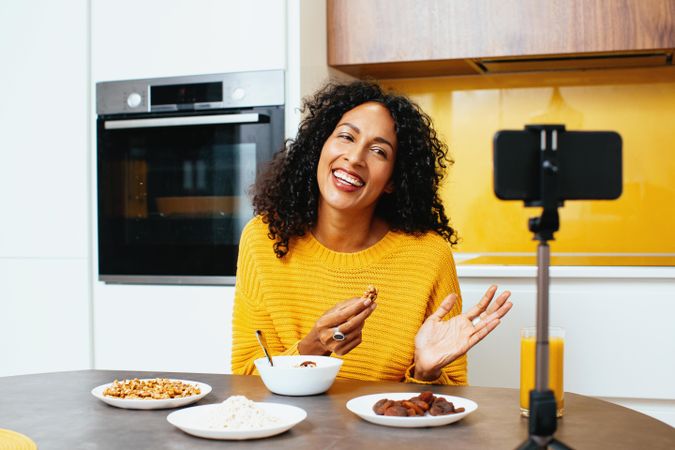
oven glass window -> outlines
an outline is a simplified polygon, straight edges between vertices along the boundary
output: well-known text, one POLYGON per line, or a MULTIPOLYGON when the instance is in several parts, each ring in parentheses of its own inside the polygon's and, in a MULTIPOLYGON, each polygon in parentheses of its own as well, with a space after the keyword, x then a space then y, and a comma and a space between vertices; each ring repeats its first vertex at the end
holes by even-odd
POLYGON ((280 111, 265 111, 260 122, 130 128, 126 129, 105 129, 101 119, 99 125, 99 268, 101 274, 122 275, 202 276, 232 276, 235 272, 239 238, 243 227, 254 216, 248 193, 259 170, 281 143, 281 131, 273 129, 269 119, 272 114, 280 115, 280 111))

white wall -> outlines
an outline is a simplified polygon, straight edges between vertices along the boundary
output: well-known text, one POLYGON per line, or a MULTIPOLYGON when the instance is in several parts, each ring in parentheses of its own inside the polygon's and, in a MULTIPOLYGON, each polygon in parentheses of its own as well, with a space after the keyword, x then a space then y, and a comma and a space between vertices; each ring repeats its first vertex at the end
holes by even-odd
POLYGON ((89 104, 88 100, 88 0, 32 1, 7 0, 0 2, 0 83, 4 88, 0 111, 0 303, 0 376, 36 372, 88 368, 91 363, 88 245, 89 241, 88 202, 90 193, 88 181, 89 104))

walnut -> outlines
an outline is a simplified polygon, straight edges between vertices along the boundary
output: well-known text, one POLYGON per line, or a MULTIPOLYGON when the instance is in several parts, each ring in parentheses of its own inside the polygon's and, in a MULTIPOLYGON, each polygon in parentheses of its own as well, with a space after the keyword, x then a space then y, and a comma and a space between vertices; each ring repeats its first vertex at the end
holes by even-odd
POLYGON ((378 291, 376 287, 372 285, 369 285, 366 290, 362 296, 363 299, 369 299, 374 302, 377 298, 378 294, 378 291))

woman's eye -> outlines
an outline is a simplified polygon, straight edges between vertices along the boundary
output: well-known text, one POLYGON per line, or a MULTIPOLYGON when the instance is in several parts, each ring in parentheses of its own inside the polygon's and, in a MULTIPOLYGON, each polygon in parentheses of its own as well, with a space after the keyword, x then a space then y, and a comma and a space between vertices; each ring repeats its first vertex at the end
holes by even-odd
POLYGON ((386 159, 387 157, 387 156, 386 152, 382 149, 378 147, 373 147, 372 150, 373 152, 382 157, 386 159))
POLYGON ((352 142, 353 141, 353 137, 351 135, 343 133, 342 133, 338 135, 338 139, 339 138, 352 142))

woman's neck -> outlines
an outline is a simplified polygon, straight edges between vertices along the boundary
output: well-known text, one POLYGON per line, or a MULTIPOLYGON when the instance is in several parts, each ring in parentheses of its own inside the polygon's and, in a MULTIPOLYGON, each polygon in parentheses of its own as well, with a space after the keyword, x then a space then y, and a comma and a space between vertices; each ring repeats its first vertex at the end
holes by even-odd
POLYGON ((369 214, 351 214, 335 210, 323 210, 319 208, 317 223, 312 230, 314 237, 324 246, 336 252, 352 253, 367 249, 383 238, 389 230, 388 224, 383 220, 375 216, 373 211, 369 214))

